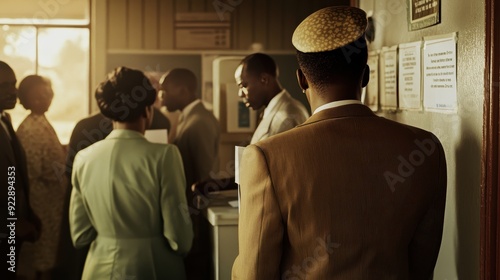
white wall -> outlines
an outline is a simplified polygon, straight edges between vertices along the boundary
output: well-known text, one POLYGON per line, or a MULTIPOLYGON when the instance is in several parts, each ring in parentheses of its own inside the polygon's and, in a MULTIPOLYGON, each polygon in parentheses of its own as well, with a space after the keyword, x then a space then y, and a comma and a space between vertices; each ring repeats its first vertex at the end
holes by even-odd
POLYGON ((457 53, 457 70, 458 112, 454 114, 444 114, 425 112, 416 112, 380 113, 385 117, 434 132, 444 145, 448 169, 448 190, 443 239, 440 253, 434 274, 434 279, 479 279, 480 182, 480 178, 483 102, 484 98, 485 34, 484 0, 471 1, 467 0, 441 1, 441 24, 416 31, 407 31, 407 0, 361 0, 360 7, 366 11, 373 11, 376 24, 376 38, 371 47, 373 49, 421 40, 423 36, 437 35, 458 32, 457 53))

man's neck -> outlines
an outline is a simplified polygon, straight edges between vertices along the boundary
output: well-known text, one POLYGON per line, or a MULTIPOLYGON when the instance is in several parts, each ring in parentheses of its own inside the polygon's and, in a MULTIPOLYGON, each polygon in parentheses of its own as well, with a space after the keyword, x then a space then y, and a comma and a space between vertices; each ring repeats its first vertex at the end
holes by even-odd
POLYGON ((189 106, 192 103, 198 99, 196 98, 191 98, 187 100, 186 100, 182 106, 183 107, 179 110, 182 112, 184 112, 185 108, 189 106))
POLYGON ((313 112, 319 107, 325 104, 337 101, 346 100, 360 100, 361 91, 361 87, 357 86, 345 85, 330 85, 330 86, 323 88, 320 90, 316 88, 311 88, 307 91, 308 93, 308 100, 311 107, 311 111, 313 112))
POLYGON ((266 101, 265 106, 267 107, 272 99, 277 95, 283 91, 283 89, 279 84, 275 84, 270 91, 271 94, 268 95, 268 99, 266 101))

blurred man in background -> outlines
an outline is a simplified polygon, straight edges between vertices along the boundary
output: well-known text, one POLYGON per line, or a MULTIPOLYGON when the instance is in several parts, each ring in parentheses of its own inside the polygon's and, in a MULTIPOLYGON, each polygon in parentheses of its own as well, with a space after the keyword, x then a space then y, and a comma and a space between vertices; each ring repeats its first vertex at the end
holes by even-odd
MULTIPOLYGON (((219 123, 212 113, 206 109, 197 95, 198 80, 191 70, 180 68, 176 68, 166 73, 160 81, 163 103, 170 112, 181 110, 173 143, 178 147, 183 161, 186 180, 186 194, 189 207, 197 208, 196 197, 190 187, 195 183, 207 179, 218 165, 218 155, 220 132, 219 123)), ((190 215, 193 224, 194 236, 192 248, 185 261, 188 280, 210 279, 210 253, 209 228, 207 220, 198 212, 190 215)))

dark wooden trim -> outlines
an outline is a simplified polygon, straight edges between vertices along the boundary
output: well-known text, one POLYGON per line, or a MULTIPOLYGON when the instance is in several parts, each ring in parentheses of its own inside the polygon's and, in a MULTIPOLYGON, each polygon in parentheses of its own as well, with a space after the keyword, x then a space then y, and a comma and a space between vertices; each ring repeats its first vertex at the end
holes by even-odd
POLYGON ((498 191, 499 179, 499 162, 500 156, 499 152, 500 114, 500 31, 500 5, 496 5, 496 0, 485 0, 485 33, 486 37, 485 46, 485 90, 483 124, 482 172, 481 193, 481 202, 480 255, 480 279, 485 280, 496 279, 500 279, 500 246, 499 242, 500 226, 499 220, 500 216, 500 192, 498 191))

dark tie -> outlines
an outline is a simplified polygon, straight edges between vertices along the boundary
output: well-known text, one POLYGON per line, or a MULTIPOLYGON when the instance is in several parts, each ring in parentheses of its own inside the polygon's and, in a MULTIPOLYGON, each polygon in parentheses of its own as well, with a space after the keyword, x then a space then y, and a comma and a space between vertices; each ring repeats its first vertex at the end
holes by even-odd
POLYGON ((28 184, 27 179, 28 178, 26 173, 27 171, 25 166, 26 162, 24 158, 24 155, 21 149, 22 149, 12 125, 9 119, 2 114, 1 119, 6 125, 10 135, 11 139, 11 144, 14 154, 15 159, 16 175, 16 194, 18 203, 17 212, 17 216, 21 217, 26 215, 27 205, 29 205, 29 199, 27 193, 27 189, 26 185, 28 184))
POLYGON ((19 143, 12 125, 10 121, 7 117, 2 114, 1 120, 6 124, 9 134, 10 134, 11 144, 12 147, 15 155, 16 163, 17 165, 22 157, 22 154, 19 143))

